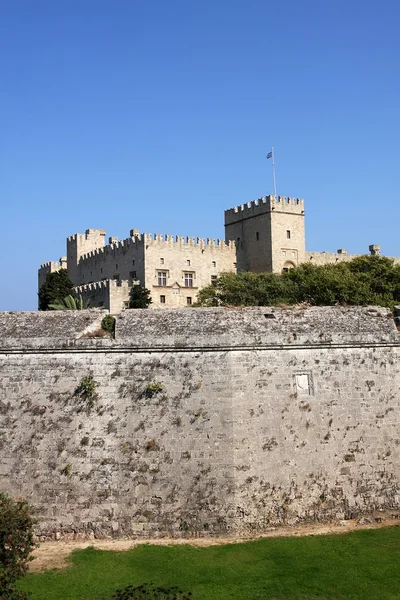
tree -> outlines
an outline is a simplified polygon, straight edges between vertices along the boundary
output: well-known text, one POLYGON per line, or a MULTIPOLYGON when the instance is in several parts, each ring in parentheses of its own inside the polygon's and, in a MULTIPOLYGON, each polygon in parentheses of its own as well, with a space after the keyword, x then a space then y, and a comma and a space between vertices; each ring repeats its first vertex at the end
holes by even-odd
POLYGON ((131 290, 130 295, 130 299, 129 308, 148 308, 152 301, 150 294, 151 293, 147 288, 143 287, 138 284, 134 284, 131 290))
POLYGON ((70 295, 75 296, 75 293, 73 288, 73 284, 69 277, 67 269, 58 269, 60 270, 46 274, 46 280, 40 288, 38 296, 39 296, 39 310, 49 310, 49 306, 51 303, 55 303, 65 298, 70 295))
POLYGON ((400 302, 400 265, 395 265, 393 259, 377 256, 360 256, 350 261, 324 265, 302 264, 298 267, 282 274, 262 273, 223 273, 214 284, 201 289, 198 295, 197 306, 263 306, 285 304, 307 303, 311 305, 333 305, 337 304, 360 305, 377 305, 392 308, 400 302))
POLYGON ((69 295, 62 300, 59 300, 53 303, 49 304, 48 308, 51 310, 82 310, 88 306, 84 304, 83 299, 81 295, 75 296, 69 295))
POLYGON ((5 494, 0 492, 0 598, 10 600, 22 600, 29 597, 24 593, 16 590, 16 582, 27 573, 29 560, 33 560, 30 555, 36 545, 34 541, 34 520, 32 516, 32 510, 26 501, 15 501, 5 494))

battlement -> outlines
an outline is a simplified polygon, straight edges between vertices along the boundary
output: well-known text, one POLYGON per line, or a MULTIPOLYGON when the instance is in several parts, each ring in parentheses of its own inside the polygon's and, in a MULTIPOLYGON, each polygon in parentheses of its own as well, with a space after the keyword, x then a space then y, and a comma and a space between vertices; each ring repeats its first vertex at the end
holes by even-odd
POLYGON ((217 240, 209 238, 198 238, 181 236, 177 236, 158 234, 153 234, 145 233, 143 236, 144 243, 148 246, 148 245, 164 247, 169 245, 172 246, 176 246, 180 248, 197 247, 202 250, 218 248, 218 249, 222 250, 235 248, 235 243, 233 240, 226 244, 225 240, 217 239, 217 240))
POLYGON ((109 238, 114 240, 113 242, 105 246, 101 246, 82 254, 79 259, 80 265, 82 262, 89 263, 105 260, 111 257, 114 259, 124 255, 128 252, 137 251, 140 246, 143 246, 143 241, 142 236, 138 235, 118 241, 117 238, 109 238))
POLYGON ((198 247, 199 250, 206 251, 210 249, 227 250, 231 251, 236 246, 234 241, 227 243, 223 240, 218 239, 186 237, 160 234, 141 233, 137 230, 130 230, 131 237, 119 241, 114 237, 108 238, 113 241, 108 245, 96 248, 80 256, 80 263, 84 262, 89 263, 93 261, 104 260, 111 256, 116 259, 119 256, 125 255, 128 251, 133 251, 138 250, 141 245, 164 248, 169 246, 184 249, 190 247, 198 247))
POLYGON ((124 280, 119 280, 107 279, 105 280, 99 281, 81 285, 79 286, 75 286, 74 289, 77 293, 83 296, 87 296, 89 294, 102 294, 106 291, 116 288, 123 288, 130 291, 131 286, 128 281, 124 280))
POLYGON ((225 225, 227 225, 262 214, 268 213, 273 211, 284 212, 291 214, 295 214, 304 215, 304 200, 298 198, 279 196, 277 197, 270 195, 252 201, 229 209, 224 212, 225 218, 225 225))

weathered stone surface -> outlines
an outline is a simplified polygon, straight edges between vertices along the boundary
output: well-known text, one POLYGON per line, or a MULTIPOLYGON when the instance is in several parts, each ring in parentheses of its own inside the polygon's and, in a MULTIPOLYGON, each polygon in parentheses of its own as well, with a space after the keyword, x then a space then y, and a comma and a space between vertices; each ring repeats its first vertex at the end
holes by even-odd
POLYGON ((387 310, 377 308, 295 308, 290 309, 260 308, 252 309, 193 309, 178 311, 126 311, 118 321, 115 340, 83 338, 87 326, 98 325, 102 315, 73 313, 77 319, 73 325, 70 313, 0 314, 2 346, 0 352, 0 490, 28 498, 38 509, 40 535, 58 537, 187 534, 213 535, 225 532, 259 532, 277 524, 352 517, 378 509, 400 510, 400 441, 398 430, 400 411, 399 336, 387 310), (97 384, 92 404, 76 391, 83 379, 91 375, 97 384))

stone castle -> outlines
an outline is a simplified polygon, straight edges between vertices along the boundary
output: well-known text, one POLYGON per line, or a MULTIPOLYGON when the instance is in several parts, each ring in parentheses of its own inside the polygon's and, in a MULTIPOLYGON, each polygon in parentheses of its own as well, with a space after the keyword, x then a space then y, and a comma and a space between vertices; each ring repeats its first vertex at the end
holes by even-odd
MULTIPOLYGON (((39 270, 39 288, 44 283, 47 273, 66 267, 76 290, 91 307, 104 307, 115 315, 129 305, 129 294, 133 283, 139 283, 150 290, 154 308, 181 308, 194 303, 200 288, 213 283, 222 272, 236 272, 245 271, 277 273, 294 268, 305 261, 320 265, 350 260, 358 256, 348 254, 343 248, 334 253, 306 251, 304 200, 295 198, 268 196, 225 211, 225 241, 197 238, 144 234, 135 229, 130 230, 130 237, 119 242, 117 237, 109 237, 109 243, 105 246, 105 230, 89 229, 83 234, 75 234, 67 238, 67 255, 58 261, 43 263, 39 270)), ((380 254, 380 246, 369 245, 370 254, 380 254)))

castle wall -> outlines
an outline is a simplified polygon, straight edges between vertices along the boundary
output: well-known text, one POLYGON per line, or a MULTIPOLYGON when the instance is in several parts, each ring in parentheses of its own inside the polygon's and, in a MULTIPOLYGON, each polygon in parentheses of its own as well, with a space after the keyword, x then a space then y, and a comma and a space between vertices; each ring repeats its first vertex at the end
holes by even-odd
POLYGON ((109 280, 97 282, 75 287, 76 293, 82 296, 84 305, 93 308, 105 308, 113 315, 119 314, 123 310, 129 306, 131 286, 128 281, 109 280))
POLYGON ((400 508, 400 447, 397 440, 400 411, 399 336, 387 309, 326 307, 281 309, 271 307, 243 309, 191 309, 176 311, 127 310, 117 319, 116 340, 87 339, 84 334, 97 328, 103 313, 83 310, 79 315, 63 313, 0 313, 0 393, 0 489, 16 496, 24 496, 36 506, 40 533, 47 536, 168 535, 260 532, 275 524, 349 518, 369 511, 400 508), (98 398, 91 409, 75 392, 81 380, 91 374, 97 383, 98 398), (150 383, 161 382, 162 389, 153 395, 147 392, 150 383))
POLYGON ((236 272, 236 251, 234 243, 226 244, 221 240, 209 240, 199 239, 168 236, 144 234, 146 251, 145 276, 146 287, 150 290, 154 308, 180 308, 196 301, 198 291, 203 287, 211 284, 214 277, 218 276, 221 272, 236 272), (166 285, 159 285, 160 282, 165 283, 159 277, 160 272, 166 274, 166 285), (186 285, 192 281, 192 287, 186 285), (192 275, 186 278, 185 275, 192 275))
POLYGON ((81 255, 78 265, 78 282, 76 285, 94 282, 104 281, 108 279, 119 281, 125 281, 131 284, 133 280, 138 280, 143 286, 145 283, 145 250, 143 240, 140 234, 136 233, 131 237, 119 242, 114 238, 112 243, 81 255))
MULTIPOLYGON (((334 264, 340 262, 348 262, 362 255, 358 254, 337 253, 321 252, 312 252, 310 251, 305 253, 305 262, 310 262, 316 265, 321 265, 334 264)), ((400 264, 400 258, 396 257, 387 257, 393 260, 395 264, 400 264)))

